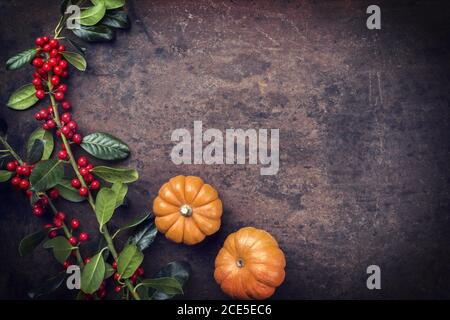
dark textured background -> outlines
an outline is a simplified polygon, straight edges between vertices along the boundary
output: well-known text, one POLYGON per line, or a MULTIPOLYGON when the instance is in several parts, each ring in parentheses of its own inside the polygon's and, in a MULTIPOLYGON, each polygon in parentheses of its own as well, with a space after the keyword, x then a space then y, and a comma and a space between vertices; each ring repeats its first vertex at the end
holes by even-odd
MULTIPOLYGON (((74 71, 69 83, 71 101, 82 132, 108 131, 128 142, 134 154, 124 164, 139 169, 141 179, 130 187, 131 206, 114 217, 113 226, 148 209, 162 183, 177 174, 199 175, 218 189, 224 204, 223 225, 219 232, 199 245, 193 247, 171 244, 161 235, 146 253, 145 266, 149 274, 175 259, 190 260, 194 273, 186 291, 186 298, 209 299, 225 297, 212 278, 214 258, 227 234, 247 224, 266 229, 276 237, 287 256, 286 280, 274 298, 450 298, 449 97, 449 56, 450 12, 443 1, 376 1, 382 10, 382 31, 370 31, 365 27, 367 1, 138 1, 127 4, 132 21, 131 31, 119 32, 115 43, 88 46, 88 70, 83 74, 74 71), (192 128, 194 120, 202 120, 205 128, 280 128, 280 170, 277 176, 260 176, 258 166, 218 165, 174 165, 170 160, 172 130, 183 127, 192 128), (372 263, 382 267, 382 291, 368 291, 365 286, 365 269, 372 263)), ((40 222, 32 216, 26 199, 3 184, 0 188, 0 298, 26 298, 26 290, 60 268, 42 248, 29 257, 20 258, 17 253, 18 242, 25 235, 39 228, 40 222)), ((58 8, 55 1, 0 1, 1 65, 11 55, 29 47, 36 36, 51 32, 57 20, 58 8)), ((8 73, 2 68, 0 72, 1 116, 7 119, 13 133, 10 138, 15 147, 22 148, 27 135, 38 125, 33 119, 33 111, 15 112, 4 107, 9 94, 20 85, 30 80, 31 69, 8 73)), ((69 216, 78 216, 94 235, 96 229, 95 220, 86 206, 72 205, 66 209, 69 216)), ((87 254, 92 252, 88 246, 82 249, 87 254)))

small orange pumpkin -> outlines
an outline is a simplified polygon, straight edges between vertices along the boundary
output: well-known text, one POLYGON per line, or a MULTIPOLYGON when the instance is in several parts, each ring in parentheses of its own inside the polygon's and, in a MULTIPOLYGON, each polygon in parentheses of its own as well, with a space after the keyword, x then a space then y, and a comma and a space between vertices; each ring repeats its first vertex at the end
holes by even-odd
POLYGON ((166 238, 178 243, 182 242, 189 245, 193 245, 202 241, 206 235, 210 235, 218 231, 221 225, 222 203, 218 196, 217 192, 210 184, 205 184, 201 178, 193 176, 177 176, 172 178, 160 188, 158 195, 153 203, 153 211, 155 215, 155 223, 159 231, 165 234, 166 238))
POLYGON ((285 277, 285 257, 278 245, 277 241, 266 231, 250 227, 245 227, 229 235, 226 239, 223 246, 216 257, 214 277, 216 281, 224 292, 233 298, 238 299, 265 299, 271 296, 274 292, 276 287, 280 286, 285 277))

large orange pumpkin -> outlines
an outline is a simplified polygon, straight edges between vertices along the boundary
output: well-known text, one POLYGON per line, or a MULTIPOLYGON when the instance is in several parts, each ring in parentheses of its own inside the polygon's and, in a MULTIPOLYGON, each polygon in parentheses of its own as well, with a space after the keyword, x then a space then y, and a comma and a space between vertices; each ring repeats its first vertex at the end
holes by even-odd
POLYGON ((216 281, 221 287, 224 292, 233 298, 238 299, 265 299, 271 296, 277 287, 284 281, 285 275, 284 269, 286 264, 284 255, 278 245, 277 241, 266 231, 250 227, 245 227, 229 235, 226 239, 223 247, 219 252, 215 261, 215 269, 214 276, 216 281))
POLYGON ((177 176, 172 178, 160 188, 158 195, 153 204, 153 211, 155 215, 155 223, 159 231, 165 234, 167 238, 177 243, 183 243, 191 245, 201 242, 206 236, 214 233, 219 230, 221 224, 222 204, 217 192, 211 185, 205 184, 201 178, 193 176, 177 176))

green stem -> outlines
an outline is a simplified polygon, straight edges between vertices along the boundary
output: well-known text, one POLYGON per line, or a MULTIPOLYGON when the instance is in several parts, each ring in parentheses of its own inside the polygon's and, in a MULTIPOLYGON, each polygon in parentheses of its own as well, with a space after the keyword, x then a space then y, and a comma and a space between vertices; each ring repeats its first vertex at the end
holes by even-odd
POLYGON ((0 136, 0 140, 4 146, 14 158, 18 161, 21 166, 23 163, 22 159, 21 159, 4 137, 0 136))
MULTIPOLYGON (((61 138, 62 140, 69 158, 69 161, 77 177, 80 181, 82 186, 88 188, 88 187, 83 177, 79 172, 76 162, 71 149, 71 146, 64 134, 61 133, 61 138)), ((105 224, 102 228, 102 234, 106 241, 109 249, 115 261, 117 261, 118 255, 108 229, 105 224)), ((51 102, 54 112, 54 119, 56 123, 58 128, 61 129, 61 122, 59 117, 58 106, 54 97, 52 93, 49 93, 51 102)), ((127 287, 133 296, 135 300, 140 300, 140 297, 137 292, 135 292, 133 285, 129 279, 124 279, 125 283, 127 287)), ((95 207, 94 200, 90 191, 89 190, 87 199, 95 215, 95 207)), ((50 92, 54 89, 50 81, 48 81, 48 87, 50 92)), ((50 79, 51 75, 50 73, 48 77, 50 79)))

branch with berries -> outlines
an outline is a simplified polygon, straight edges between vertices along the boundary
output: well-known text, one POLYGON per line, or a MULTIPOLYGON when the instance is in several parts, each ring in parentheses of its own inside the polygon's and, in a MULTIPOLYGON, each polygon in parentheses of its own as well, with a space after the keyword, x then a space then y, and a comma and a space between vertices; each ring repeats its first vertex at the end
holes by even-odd
MULTIPOLYGON (((35 39, 35 47, 24 51, 9 59, 6 64, 9 70, 16 70, 30 63, 34 68, 31 84, 26 84, 14 92, 7 103, 9 108, 22 111, 48 99, 51 104, 35 113, 34 118, 43 123, 30 136, 26 144, 24 161, 7 140, 7 123, 0 118, 0 143, 5 147, 0 152, 1 164, 6 163, 4 170, 0 170, 0 182, 10 182, 15 189, 22 191, 29 201, 35 217, 52 220, 41 229, 23 239, 19 246, 19 253, 24 256, 43 243, 43 247, 52 251, 54 256, 64 269, 76 264, 81 270, 81 288, 76 298, 102 299, 108 296, 108 279, 112 278, 115 297, 126 299, 166 299, 183 293, 183 287, 189 276, 189 264, 182 262, 171 262, 150 279, 144 279, 145 272, 142 266, 144 255, 143 251, 151 245, 158 232, 149 213, 134 219, 111 234, 108 225, 118 207, 124 204, 129 185, 140 177, 134 168, 117 168, 106 166, 97 166, 86 156, 74 157, 74 148, 81 148, 88 156, 105 161, 116 161, 126 159, 130 153, 128 145, 118 138, 108 133, 95 132, 83 137, 71 112, 72 105, 66 98, 68 87, 66 82, 71 66, 83 72, 87 67, 84 48, 71 37, 75 36, 89 42, 109 41, 114 38, 115 30, 127 28, 129 23, 127 15, 123 8, 126 0, 92 0, 90 6, 81 9, 79 29, 66 29, 66 22, 70 17, 68 9, 72 3, 66 0, 61 5, 61 17, 52 37, 42 36, 35 39), (72 202, 86 202, 96 218, 101 239, 97 252, 91 253, 88 258, 82 259, 83 243, 89 241, 88 233, 80 231, 80 221, 75 218, 70 219, 66 213, 57 209, 56 204, 63 199, 72 202), (121 250, 117 251, 116 237, 125 230, 133 232, 121 250), (74 51, 67 50, 66 46, 70 46, 74 51), (60 150, 55 152, 57 146, 60 150)), ((48 287, 55 291, 64 282, 66 272, 49 278, 54 284, 48 287)), ((76 5, 81 6, 87 1, 78 1, 76 5)), ((42 294, 32 293, 33 298, 42 294)))

